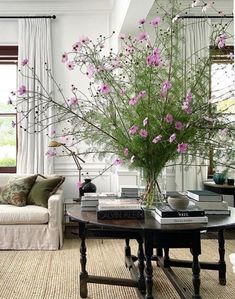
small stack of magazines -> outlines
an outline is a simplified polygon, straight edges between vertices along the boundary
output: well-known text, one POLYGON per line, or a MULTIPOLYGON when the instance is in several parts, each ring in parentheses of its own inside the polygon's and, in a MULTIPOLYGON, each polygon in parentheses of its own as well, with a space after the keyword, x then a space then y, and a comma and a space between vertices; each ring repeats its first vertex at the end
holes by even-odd
POLYGON ((96 211, 100 199, 112 199, 117 198, 116 194, 115 193, 107 192, 105 193, 85 193, 83 197, 82 195, 81 202, 81 211, 96 211))

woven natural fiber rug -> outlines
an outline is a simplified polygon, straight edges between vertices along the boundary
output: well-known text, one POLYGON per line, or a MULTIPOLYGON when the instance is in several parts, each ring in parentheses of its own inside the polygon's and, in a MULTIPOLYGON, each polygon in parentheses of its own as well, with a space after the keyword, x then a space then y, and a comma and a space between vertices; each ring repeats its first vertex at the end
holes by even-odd
MULTIPOLYGON (((79 240, 66 239, 63 248, 57 251, 0 251, 0 299, 79 299, 79 279, 80 265, 79 240)), ((98 275, 130 278, 130 274, 124 265, 124 240, 87 240, 87 246, 88 260, 87 269, 90 274, 98 275)), ((201 270, 201 292, 202 298, 207 299, 211 298, 230 299, 235 298, 235 275, 232 271, 232 267, 229 261, 229 254, 235 251, 235 240, 226 240, 226 247, 227 277, 227 286, 222 286, 218 284, 218 271, 201 270)), ((138 297, 134 288, 92 284, 88 284, 88 294, 90 299, 137 299, 138 297)), ((180 298, 160 268, 159 269, 153 261, 154 275, 154 287, 153 291, 154 295, 157 299, 178 299, 180 298)), ((202 240, 202 254, 199 260, 212 261, 217 261, 218 255, 217 240, 202 240)), ((190 269, 178 268, 174 268, 175 272, 181 277, 185 285, 192 290, 192 277, 190 269)), ((186 259, 190 258, 189 250, 177 249, 171 251, 171 256, 175 258, 186 259)), ((131 241, 132 253, 136 253, 136 241, 131 241)))

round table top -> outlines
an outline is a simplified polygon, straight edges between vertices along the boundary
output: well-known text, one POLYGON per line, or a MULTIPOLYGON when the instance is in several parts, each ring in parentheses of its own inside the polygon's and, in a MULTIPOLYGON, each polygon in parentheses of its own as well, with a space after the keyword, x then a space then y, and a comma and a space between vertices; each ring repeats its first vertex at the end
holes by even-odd
POLYGON ((184 230, 195 230, 199 231, 208 230, 213 230, 224 229, 228 228, 235 227, 235 208, 228 208, 232 211, 230 216, 220 215, 208 215, 208 223, 202 223, 184 224, 186 223, 178 224, 167 224, 161 225, 152 215, 153 211, 147 210, 145 212, 145 219, 137 220, 139 219, 124 219, 102 220, 98 220, 95 212, 82 212, 80 204, 77 204, 67 210, 67 214, 73 219, 84 223, 111 228, 121 229, 144 230, 175 231, 184 230))

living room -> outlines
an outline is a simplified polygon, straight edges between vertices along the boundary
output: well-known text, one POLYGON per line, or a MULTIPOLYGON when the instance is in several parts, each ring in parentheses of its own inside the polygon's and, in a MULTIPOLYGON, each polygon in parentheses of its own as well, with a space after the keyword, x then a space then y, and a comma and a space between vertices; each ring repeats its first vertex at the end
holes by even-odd
MULTIPOLYGON (((1 222, 1 285, 0 298, 81 298, 127 298, 186 298, 188 293, 176 292, 177 288, 153 259, 152 263, 153 277, 146 271, 147 294, 141 295, 124 283, 119 286, 105 285, 88 278, 88 294, 82 293, 79 283, 79 272, 87 272, 80 265, 80 243, 77 221, 71 221, 71 214, 66 216, 67 210, 76 205, 85 179, 91 180, 97 193, 120 194, 123 188, 135 188, 142 194, 145 188, 165 196, 167 192, 205 189, 215 173, 225 176, 226 184, 218 189, 230 208, 234 207, 234 112, 234 4, 232 0, 219 0, 215 2, 183 0, 179 7, 177 1, 131 0, 49 0, 0 1, 1 14, 0 19, 0 129, 0 192, 16 178, 24 182, 27 174, 28 198, 19 204, 18 192, 15 203, 22 212, 20 223, 1 222), (24 217, 32 220, 31 224, 26 225, 22 222, 24 217), (36 214, 44 219, 37 223, 33 222, 36 214), (41 192, 47 197, 46 203, 37 195, 41 192), (148 279, 153 282, 153 290, 148 283, 148 279), (45 195, 45 187, 52 189, 45 195), (146 105, 142 104, 147 98, 150 102, 146 105), (185 31, 181 37, 180 27, 185 31), (180 34, 174 37, 176 30, 180 34), (202 20, 199 26, 197 20, 202 20)), ((234 252, 234 234, 232 228, 219 237, 213 233, 201 233, 201 250, 200 293, 191 281, 199 282, 197 268, 193 279, 190 267, 178 267, 174 269, 183 282, 182 289, 187 288, 196 294, 194 298, 233 298, 234 288, 233 283, 234 275, 229 256, 234 252), (215 271, 204 268, 203 262, 223 260, 223 237, 225 237, 226 287, 217 277, 223 267, 209 266, 215 271)), ((100 233, 103 237, 86 239, 88 273, 130 279, 130 274, 124 263, 125 250, 128 246, 122 238, 111 238, 100 233)), ((193 259, 189 247, 183 248, 170 249, 170 256, 175 259, 193 259)), ((138 255, 140 242, 130 235, 131 253, 138 255)), ((143 198, 148 207, 153 204, 153 197, 151 191, 143 198)), ((223 225, 232 227, 232 211, 223 225)), ((211 229, 219 232, 222 224, 217 222, 217 230, 213 222, 211 229)))

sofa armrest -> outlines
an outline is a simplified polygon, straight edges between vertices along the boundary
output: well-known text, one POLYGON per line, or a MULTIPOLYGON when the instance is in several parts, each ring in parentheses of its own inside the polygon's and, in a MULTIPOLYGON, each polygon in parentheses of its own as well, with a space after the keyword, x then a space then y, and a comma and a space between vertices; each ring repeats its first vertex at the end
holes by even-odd
POLYGON ((49 225, 57 225, 61 223, 62 223, 63 207, 64 198, 63 191, 62 189, 58 189, 56 193, 50 196, 48 200, 49 219, 49 225))
POLYGON ((49 223, 48 224, 50 228, 58 228, 60 247, 62 247, 63 243, 63 216, 64 218, 63 212, 63 208, 64 198, 63 189, 58 189, 56 193, 49 197, 48 202, 49 219, 49 223))

